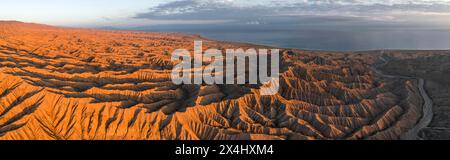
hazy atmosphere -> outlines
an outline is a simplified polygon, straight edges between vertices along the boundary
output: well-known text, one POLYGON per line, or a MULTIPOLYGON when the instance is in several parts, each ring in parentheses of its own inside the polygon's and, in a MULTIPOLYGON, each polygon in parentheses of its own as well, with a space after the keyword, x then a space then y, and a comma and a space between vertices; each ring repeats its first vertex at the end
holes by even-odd
POLYGON ((124 29, 154 31, 185 32, 196 33, 209 38, 223 40, 258 43, 282 47, 291 47, 309 49, 334 50, 402 49, 448 49, 446 44, 450 43, 450 1, 446 0, 336 0, 332 1, 326 0, 257 0, 244 1, 232 0, 191 0, 169 1, 156 0, 152 1, 138 0, 131 2, 116 0, 99 0, 95 1, 85 0, 78 1, 70 0, 55 1, 47 0, 37 2, 32 0, 5 0, 0 8, 0 19, 7 20, 14 20, 72 27, 89 27, 115 29, 124 29))
MULTIPOLYGON (((0 140, 297 140, 450 140, 450 0, 213 0, 136 0, 132 1, 118 0, 2 0, 0 8, 0 140)), ((220 151, 227 149, 235 160, 239 155, 259 156, 263 159, 281 159, 269 156, 283 155, 282 147, 299 150, 291 152, 295 158, 305 151, 297 147, 307 144, 294 142, 294 147, 263 142, 268 145, 240 145, 246 142, 237 141, 235 147, 210 148, 202 142, 189 145, 184 141, 180 141, 177 148, 152 143, 162 151, 148 149, 148 155, 161 155, 176 159, 195 159, 201 156, 222 159, 220 151)), ((341 153, 356 150, 345 147, 327 147, 344 149, 341 153)), ((357 146, 367 151, 375 151, 363 147, 357 146)))

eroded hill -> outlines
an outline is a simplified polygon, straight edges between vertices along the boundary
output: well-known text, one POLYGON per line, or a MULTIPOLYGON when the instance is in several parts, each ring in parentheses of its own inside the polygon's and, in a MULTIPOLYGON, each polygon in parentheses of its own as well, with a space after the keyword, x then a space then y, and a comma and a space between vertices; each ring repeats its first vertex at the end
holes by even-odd
POLYGON ((400 75, 420 77, 426 80, 425 87, 433 102, 433 115, 432 120, 428 127, 424 128, 420 133, 420 137, 424 139, 432 139, 430 140, 441 139, 446 140, 450 139, 450 62, 450 51, 391 51, 386 54, 393 60, 382 68, 386 73, 396 74, 400 75))
POLYGON ((191 139, 386 139, 398 139, 418 122, 421 116, 423 101, 417 86, 418 81, 407 79, 385 78, 376 74, 371 67, 378 62, 378 54, 370 53, 332 53, 313 51, 291 50, 283 50, 280 58, 282 66, 281 81, 281 88, 278 94, 271 96, 260 96, 257 87, 245 85, 176 85, 171 82, 170 77, 171 68, 175 65, 170 60, 170 54, 175 49, 181 48, 192 49, 194 40, 203 39, 205 48, 257 48, 262 46, 206 40, 198 36, 172 33, 153 33, 60 28, 48 26, 15 22, 0 22, 0 139, 191 139))

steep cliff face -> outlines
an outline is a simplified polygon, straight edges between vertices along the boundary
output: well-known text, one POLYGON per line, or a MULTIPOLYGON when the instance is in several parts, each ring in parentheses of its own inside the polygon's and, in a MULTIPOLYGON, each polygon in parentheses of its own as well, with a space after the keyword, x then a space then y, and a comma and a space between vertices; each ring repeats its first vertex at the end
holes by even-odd
MULTIPOLYGON (((174 85, 170 78, 171 69, 175 64, 170 61, 170 54, 174 49, 183 48, 192 49, 194 40, 203 38, 197 36, 169 33, 152 33, 59 28, 48 26, 10 22, 0 22, 0 139, 228 139, 397 139, 417 122, 421 115, 422 100, 417 89, 417 82, 410 80, 386 79, 377 76, 370 67, 377 59, 377 55, 349 53, 333 53, 292 50, 283 50, 280 58, 281 62, 280 91, 275 96, 260 96, 258 86, 244 85, 174 85)), ((260 48, 265 47, 245 44, 218 42, 204 39, 204 48, 260 48)))

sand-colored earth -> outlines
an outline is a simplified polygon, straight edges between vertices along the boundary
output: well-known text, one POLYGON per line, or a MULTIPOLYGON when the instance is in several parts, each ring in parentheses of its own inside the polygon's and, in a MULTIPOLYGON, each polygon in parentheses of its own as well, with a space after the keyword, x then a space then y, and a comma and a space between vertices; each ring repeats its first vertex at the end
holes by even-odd
POLYGON ((423 100, 418 87, 418 81, 413 79, 388 78, 380 76, 371 68, 379 62, 379 52, 340 53, 283 49, 281 57, 281 88, 278 94, 271 96, 260 96, 258 86, 246 85, 176 85, 171 82, 170 75, 174 62, 170 62, 170 54, 175 49, 182 48, 193 49, 194 40, 204 40, 204 48, 265 48, 262 46, 209 40, 193 35, 174 33, 154 33, 61 28, 42 25, 16 22, 0 22, 0 139, 50 139, 95 140, 112 139, 167 140, 180 139, 195 140, 199 139, 228 140, 266 139, 275 140, 330 139, 398 139, 416 125, 422 115, 423 100))

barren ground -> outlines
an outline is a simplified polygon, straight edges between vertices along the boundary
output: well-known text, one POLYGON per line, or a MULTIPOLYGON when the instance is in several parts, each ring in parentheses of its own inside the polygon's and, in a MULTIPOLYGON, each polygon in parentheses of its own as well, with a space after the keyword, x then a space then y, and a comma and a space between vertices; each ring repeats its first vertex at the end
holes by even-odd
MULTIPOLYGON (((215 41, 204 39, 198 36, 174 33, 155 33, 59 28, 48 26, 15 22, 0 22, 0 139, 151 139, 213 139, 217 140, 248 139, 396 139, 416 126, 421 119, 424 102, 420 93, 417 80, 412 79, 390 78, 380 76, 371 68, 380 62, 379 51, 350 53, 310 51, 283 49, 281 57, 281 88, 278 94, 271 96, 260 96, 258 87, 247 85, 174 85, 170 79, 171 68, 175 65, 170 59, 170 54, 174 49, 183 48, 193 49, 193 40, 203 39, 205 48, 260 48, 265 46, 215 41)), ((448 90, 435 85, 443 85, 436 79, 434 84, 424 76, 428 90, 438 105, 445 106, 448 101, 448 90)), ((444 126, 443 121, 435 119, 431 124, 444 126)), ((393 67, 396 61, 392 61, 382 69, 393 67)), ((413 60, 426 56, 408 57, 413 60)), ((437 132, 424 131, 425 135, 437 132)), ((398 75, 410 73, 401 71, 398 75)), ((443 70, 446 76, 449 70, 443 70)), ((423 71, 424 74, 435 72, 423 71)))

